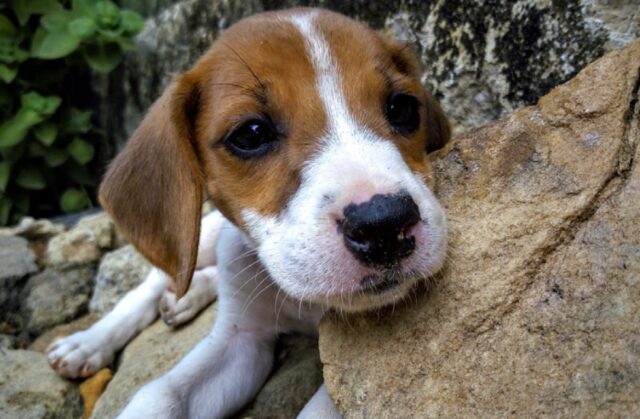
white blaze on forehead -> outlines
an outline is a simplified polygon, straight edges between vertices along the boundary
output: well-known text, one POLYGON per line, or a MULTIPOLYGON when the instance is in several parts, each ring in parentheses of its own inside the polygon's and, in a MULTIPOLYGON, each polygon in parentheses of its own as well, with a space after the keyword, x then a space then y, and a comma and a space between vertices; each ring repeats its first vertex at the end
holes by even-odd
POLYGON ((361 134, 362 127, 358 127, 349 110, 341 88, 340 75, 340 70, 333 59, 330 48, 323 35, 317 29, 314 22, 317 14, 313 12, 292 16, 292 21, 304 37, 307 48, 316 74, 318 91, 326 112, 331 134, 330 139, 355 137, 361 134))
POLYGON ((337 226, 337 220, 343 215, 344 207, 353 202, 371 199, 372 195, 407 191, 418 205, 423 220, 415 237, 421 248, 403 262, 407 272, 432 273, 441 266, 446 248, 446 220, 439 204, 419 173, 413 173, 392 139, 381 137, 363 123, 356 120, 348 107, 341 72, 362 70, 344 63, 342 70, 331 53, 330 46, 317 25, 316 12, 294 15, 289 19, 305 40, 307 54, 314 69, 316 89, 325 109, 327 125, 324 132, 314 139, 319 145, 317 152, 306 161, 301 172, 301 184, 281 213, 276 216, 265 216, 250 208, 245 209, 242 213, 247 231, 257 246, 260 259, 276 283, 291 296, 302 300, 321 301, 332 296, 334 304, 344 306, 342 296, 360 290, 360 279, 373 272, 371 268, 361 266, 347 250, 337 226))

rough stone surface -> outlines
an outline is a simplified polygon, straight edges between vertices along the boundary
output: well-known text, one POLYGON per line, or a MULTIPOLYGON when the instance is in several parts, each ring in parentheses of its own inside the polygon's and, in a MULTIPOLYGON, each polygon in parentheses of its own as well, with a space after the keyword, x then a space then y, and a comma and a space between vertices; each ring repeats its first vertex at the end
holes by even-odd
POLYGON ((61 266, 80 265, 99 261, 103 254, 116 246, 116 235, 114 225, 112 221, 105 212, 83 218, 70 230, 55 237, 49 242, 47 250, 47 262, 49 266, 61 266))
POLYGON ((280 343, 276 362, 274 367, 274 371, 249 407, 237 417, 267 419, 292 418, 297 416, 304 406, 322 384, 322 367, 319 356, 317 339, 296 335, 284 337, 280 343))
POLYGON ((640 417, 640 204, 640 120, 638 98, 640 83, 640 40, 621 52, 609 54, 582 71, 576 78, 542 98, 536 107, 524 108, 504 120, 463 136, 435 157, 439 194, 450 216, 451 250, 447 267, 430 292, 417 295, 412 304, 402 310, 353 317, 348 325, 326 318, 321 327, 320 347, 327 387, 346 418, 389 417, 640 417))
POLYGON ((104 314, 111 310, 124 294, 137 286, 143 281, 151 266, 142 255, 139 254, 132 245, 128 245, 105 255, 100 264, 96 278, 96 282, 89 308, 92 313, 100 314, 104 314))
POLYGON ((640 34, 640 13, 637 0, 586 0, 576 1, 523 0, 510 2, 453 0, 400 1, 330 0, 185 0, 177 2, 167 0, 165 8, 149 19, 143 32, 138 36, 137 49, 116 72, 97 80, 98 90, 105 99, 100 106, 101 125, 109 128, 110 154, 121 146, 137 126, 142 116, 175 74, 185 70, 206 50, 217 34, 241 18, 257 12, 295 6, 319 6, 335 10, 365 22, 395 38, 411 44, 424 62, 423 82, 435 93, 454 122, 454 130, 459 133, 506 115, 519 107, 532 104, 553 87, 573 77, 577 72, 604 52, 623 47, 640 34))
POLYGON ((93 277, 95 273, 95 267, 91 265, 76 266, 58 270, 50 268, 30 278, 23 291, 24 297, 22 309, 27 320, 26 328, 29 334, 38 335, 50 328, 74 319, 87 310, 93 284, 93 277))
POLYGON ((59 377, 49 366, 44 355, 36 352, 21 350, 0 351, 0 417, 15 419, 68 419, 82 417, 82 401, 76 385, 72 382, 59 377))
POLYGON ((27 240, 17 237, 0 235, 0 333, 14 332, 14 328, 18 326, 19 320, 18 310, 20 305, 19 296, 27 276, 37 272, 38 270, 35 260, 34 252, 29 249, 27 240))
POLYGON ((116 373, 97 403, 92 418, 107 418, 116 417, 133 395, 142 385, 163 374, 171 368, 203 338, 211 331, 215 314, 215 306, 210 306, 201 313, 194 321, 179 329, 171 329, 159 320, 139 334, 136 338, 129 343, 122 353, 116 373))

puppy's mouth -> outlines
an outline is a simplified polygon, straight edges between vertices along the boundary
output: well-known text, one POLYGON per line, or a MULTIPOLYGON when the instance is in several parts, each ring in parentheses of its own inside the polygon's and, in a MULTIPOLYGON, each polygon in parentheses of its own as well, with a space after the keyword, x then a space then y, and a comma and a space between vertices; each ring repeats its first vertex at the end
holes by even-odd
POLYGON ((371 274, 364 277, 360 282, 362 292, 373 295, 378 295, 393 291, 399 286, 408 280, 414 279, 417 275, 413 272, 404 274, 400 268, 390 268, 392 269, 387 269, 379 273, 371 274))

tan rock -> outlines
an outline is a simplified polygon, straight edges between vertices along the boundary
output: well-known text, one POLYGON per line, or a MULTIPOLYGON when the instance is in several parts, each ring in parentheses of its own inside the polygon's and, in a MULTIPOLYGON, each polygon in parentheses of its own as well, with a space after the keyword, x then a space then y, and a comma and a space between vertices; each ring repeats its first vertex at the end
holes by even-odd
POLYGON ((82 401, 76 385, 71 381, 63 379, 52 370, 43 354, 24 350, 0 350, 0 418, 23 419, 48 419, 79 418, 82 413, 82 401))
POLYGON ((621 52, 611 53, 586 68, 575 79, 553 90, 534 107, 526 108, 501 121, 465 135, 435 157, 439 194, 449 214, 451 245, 449 262, 433 288, 416 296, 406 308, 349 318, 349 324, 328 318, 322 323, 320 342, 326 385, 346 418, 377 417, 640 417, 640 174, 638 93, 640 73, 640 40, 621 52))
POLYGON ((106 213, 102 212, 81 219, 76 226, 67 231, 52 238, 48 244, 47 253, 47 262, 50 266, 87 264, 99 261, 104 253, 116 247, 117 239, 113 222, 106 213))
POLYGON ((135 288, 143 281, 151 267, 150 263, 131 245, 127 245, 114 251, 107 253, 101 260, 95 280, 95 285, 89 307, 90 312, 102 315, 110 311, 125 294, 135 288))

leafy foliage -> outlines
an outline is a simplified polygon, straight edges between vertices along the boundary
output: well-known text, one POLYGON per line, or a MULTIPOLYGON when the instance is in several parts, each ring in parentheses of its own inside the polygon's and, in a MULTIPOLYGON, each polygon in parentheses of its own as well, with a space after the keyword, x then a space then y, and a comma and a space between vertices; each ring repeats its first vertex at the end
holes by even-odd
POLYGON ((131 10, 121 10, 112 1, 92 0, 12 0, 0 3, 0 226, 17 221, 23 214, 61 211, 68 212, 77 211, 92 205, 91 196, 95 181, 89 168, 95 156, 95 142, 100 132, 91 124, 92 112, 75 105, 73 94, 68 93, 67 82, 77 69, 87 65, 97 73, 109 73, 122 61, 124 51, 133 48, 132 38, 143 28, 143 18, 131 10))

